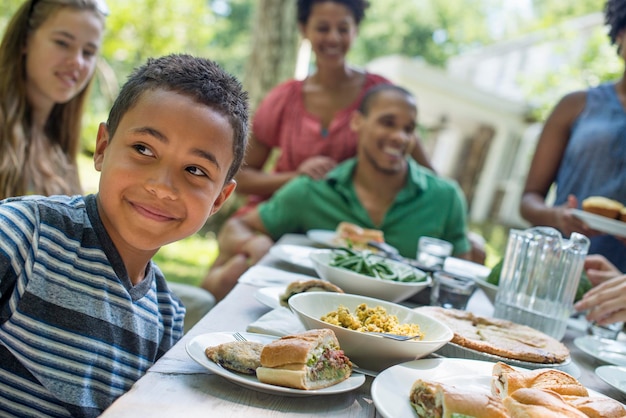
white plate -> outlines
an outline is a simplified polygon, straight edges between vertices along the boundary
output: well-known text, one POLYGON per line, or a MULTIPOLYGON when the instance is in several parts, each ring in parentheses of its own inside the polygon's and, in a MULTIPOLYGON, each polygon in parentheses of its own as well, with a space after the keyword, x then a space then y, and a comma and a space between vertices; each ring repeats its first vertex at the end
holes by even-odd
POLYGON ((626 222, 611 219, 607 217, 576 209, 572 209, 572 214, 586 223, 589 227, 598 231, 617 236, 626 237, 626 222))
POLYGON ((336 240, 335 242, 336 236, 336 231, 330 230, 312 229, 307 232, 307 237, 311 240, 318 244, 330 247, 338 247, 336 240))
POLYGON ((626 346, 623 342, 606 339, 602 339, 592 336, 583 336, 575 339, 574 344, 584 352, 593 357, 604 362, 613 364, 619 366, 626 366, 626 346))
MULTIPOLYGON (((295 389, 272 385, 259 382, 255 376, 242 374, 230 371, 209 360, 206 356, 204 352, 207 347, 235 340, 232 333, 217 332, 219 333, 203 334, 195 337, 187 343, 186 348, 187 353, 192 359, 212 372, 225 378, 238 385, 261 392, 277 395, 290 396, 294 397, 337 394, 354 390, 361 386, 365 381, 365 376, 361 374, 354 374, 346 380, 333 386, 321 389, 313 390, 305 390, 295 389)), ((249 333, 241 333, 244 337, 250 341, 257 341, 263 343, 268 343, 278 338, 266 335, 249 333)))
POLYGON ((271 247, 269 253, 283 261, 295 265, 312 269, 314 269, 313 264, 309 257, 310 254, 315 248, 297 245, 276 245, 271 247))
MULTIPOLYGON (((456 386, 469 391, 486 394, 490 394, 491 379, 494 363, 475 360, 455 359, 421 359, 393 366, 381 372, 374 380, 371 387, 372 397, 377 410, 385 418, 412 417, 416 415, 409 401, 409 392, 414 382, 418 379, 422 379, 456 386)), ((588 390, 591 396, 606 397, 592 390, 588 390)), ((524 370, 522 367, 517 370, 524 370)))
POLYGON ((266 287, 258 289, 255 294, 255 298, 260 302, 269 307, 273 309, 280 307, 280 295, 284 293, 287 287, 283 286, 277 286, 275 287, 266 287))
POLYGON ((415 416, 415 413, 409 401, 409 393, 413 384, 417 379, 421 379, 454 385, 467 390, 490 394, 491 377, 494 363, 475 360, 457 359, 421 359, 393 366, 381 372, 374 380, 371 387, 372 397, 377 410, 383 417, 390 418, 415 416))
POLYGON ((626 394, 626 368, 617 366, 601 366, 595 369, 595 373, 603 380, 610 385, 625 394, 626 394))

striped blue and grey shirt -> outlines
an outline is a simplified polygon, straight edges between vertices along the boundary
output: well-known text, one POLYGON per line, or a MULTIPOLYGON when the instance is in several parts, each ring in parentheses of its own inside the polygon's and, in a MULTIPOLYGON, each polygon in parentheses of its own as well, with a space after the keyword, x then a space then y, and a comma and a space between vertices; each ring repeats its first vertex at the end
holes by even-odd
POLYGON ((11 198, 0 202, 0 416, 97 416, 118 397, 130 389, 135 381, 183 335, 184 307, 170 291, 160 270, 152 262, 147 268, 145 279, 136 286, 131 285, 122 260, 99 218, 94 195, 68 197, 64 196, 11 198))

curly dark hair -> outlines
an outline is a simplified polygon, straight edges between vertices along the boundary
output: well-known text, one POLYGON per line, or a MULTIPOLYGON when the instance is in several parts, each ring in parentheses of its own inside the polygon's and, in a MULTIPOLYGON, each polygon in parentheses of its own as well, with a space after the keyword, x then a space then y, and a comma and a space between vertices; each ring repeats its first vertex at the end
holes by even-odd
POLYGON ((626 27, 626 1, 622 0, 608 0, 605 5, 604 9, 605 17, 605 23, 610 27, 608 35, 612 44, 615 44, 619 32, 626 27))
POLYGON ((227 117, 234 132, 233 145, 233 161, 227 173, 226 182, 230 181, 238 171, 242 163, 247 144, 248 128, 248 95, 237 78, 226 72, 214 61, 185 54, 173 54, 157 58, 149 58, 145 64, 135 69, 121 89, 110 111, 107 123, 111 139, 114 135, 122 118, 139 100, 143 93, 160 89, 179 93, 211 108, 217 112, 227 117))
POLYGON ((369 1, 365 0, 297 0, 297 19, 299 23, 306 24, 310 16, 312 7, 315 3, 332 2, 344 5, 353 13, 355 22, 358 26, 365 16, 365 10, 370 6, 369 1))

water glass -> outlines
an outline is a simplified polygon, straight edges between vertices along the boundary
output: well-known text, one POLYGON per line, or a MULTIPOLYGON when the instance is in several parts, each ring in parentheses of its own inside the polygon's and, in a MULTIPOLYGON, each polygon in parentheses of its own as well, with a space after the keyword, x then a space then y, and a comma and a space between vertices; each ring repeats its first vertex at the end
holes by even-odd
POLYGON ((597 324, 595 321, 591 321, 588 323, 587 334, 601 338, 607 339, 616 340, 619 334, 622 330, 624 326, 624 322, 617 322, 604 325, 597 324))
POLYGON ((452 254, 453 249, 453 245, 449 242, 440 239, 429 237, 420 237, 418 243, 418 248, 416 258, 418 262, 426 267, 433 268, 442 268, 446 258, 452 254))
POLYGON ((449 273, 438 271, 433 274, 433 281, 430 298, 430 304, 436 306, 441 306, 445 308, 450 308, 464 310, 466 307, 470 298, 476 289, 476 284, 472 279, 460 277, 449 273))

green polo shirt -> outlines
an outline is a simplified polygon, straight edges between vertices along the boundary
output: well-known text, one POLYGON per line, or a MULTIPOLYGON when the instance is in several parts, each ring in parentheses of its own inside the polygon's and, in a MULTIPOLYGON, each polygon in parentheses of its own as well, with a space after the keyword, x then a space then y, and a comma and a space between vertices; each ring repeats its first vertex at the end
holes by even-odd
POLYGON ((381 225, 375 225, 357 197, 351 176, 357 162, 354 157, 341 163, 322 180, 314 180, 307 176, 298 176, 280 189, 267 201, 258 206, 259 214, 264 225, 271 237, 276 240, 286 233, 305 233, 312 229, 334 230, 341 221, 351 222, 366 228, 375 228, 383 231, 386 242, 397 248, 403 256, 415 259, 418 239, 423 235, 443 239, 454 244, 454 255, 467 252, 471 249, 466 233, 466 202, 461 190, 455 182, 440 177, 409 159, 407 183, 399 192, 385 216, 381 225))

